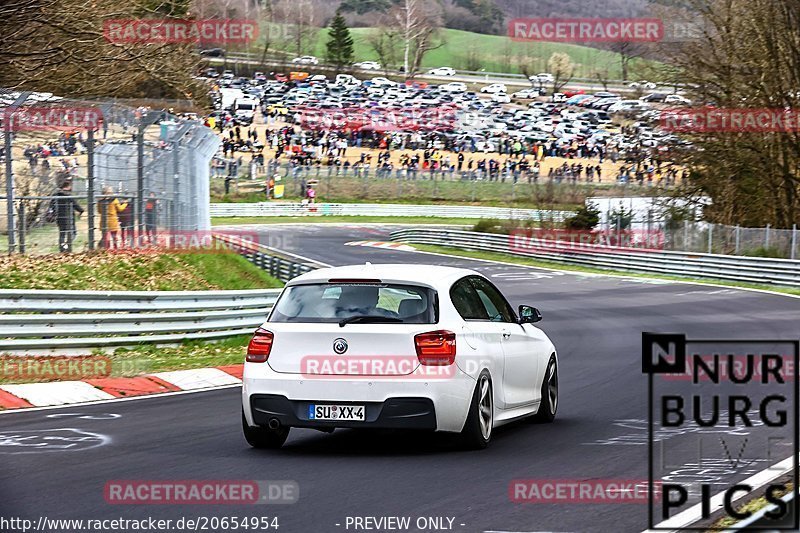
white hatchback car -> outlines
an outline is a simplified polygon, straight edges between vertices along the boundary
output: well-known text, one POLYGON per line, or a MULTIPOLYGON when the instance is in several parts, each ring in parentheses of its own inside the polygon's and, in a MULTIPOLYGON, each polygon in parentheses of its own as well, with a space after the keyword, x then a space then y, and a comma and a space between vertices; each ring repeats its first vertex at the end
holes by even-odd
POLYGON ((499 93, 507 93, 507 86, 502 83, 495 83, 488 85, 481 88, 480 91, 482 93, 494 94, 499 93))
POLYGON ((453 68, 449 67, 439 67, 437 68, 431 69, 428 71, 428 75, 443 76, 453 76, 457 73, 453 68))
POLYGON ((542 319, 538 309, 520 305, 518 316, 496 286, 476 271, 429 265, 363 265, 316 270, 291 280, 283 290, 266 322, 256 331, 247 349, 242 391, 244 436, 250 445, 260 448, 278 448, 286 441, 290 428, 314 428, 328 433, 337 428, 397 428, 459 433, 464 446, 483 449, 491 440, 493 428, 525 417, 548 423, 555 418, 558 401, 558 362, 555 348, 546 335, 532 324, 542 319))
POLYGON ((301 56, 293 59, 292 62, 293 64, 308 65, 318 65, 320 60, 314 56, 301 56))
POLYGON ((381 70, 382 67, 380 63, 373 61, 364 61, 362 62, 354 63, 352 66, 355 68, 363 70, 381 70))

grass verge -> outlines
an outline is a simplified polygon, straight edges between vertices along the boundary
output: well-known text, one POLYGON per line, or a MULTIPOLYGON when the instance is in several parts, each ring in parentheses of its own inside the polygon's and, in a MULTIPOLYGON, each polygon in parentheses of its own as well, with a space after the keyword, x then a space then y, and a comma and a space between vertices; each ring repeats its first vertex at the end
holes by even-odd
MULTIPOLYGON (((91 364, 90 369, 100 368, 106 371, 97 377, 130 377, 158 372, 193 369, 244 363, 245 352, 250 336, 238 336, 211 343, 205 343, 201 341, 188 341, 176 346, 158 346, 147 345, 126 349, 121 348, 112 353, 95 352, 90 356, 81 357, 91 364)), ((59 377, 42 369, 37 376, 23 376, 11 373, 15 363, 27 364, 27 356, 0 356, 0 363, 9 363, 0 367, 10 369, 8 374, 0 372, 0 384, 60 381, 59 377)), ((53 361, 52 356, 44 356, 35 359, 41 363, 38 368, 43 369, 46 362, 41 360, 53 361)), ((78 377, 66 377, 62 379, 81 379, 78 377)))
POLYGON ((196 290, 229 290, 275 288, 283 284, 235 253, 163 253, 143 251, 120 251, 112 253, 97 252, 76 254, 60 254, 36 256, 10 256, 0 257, 0 288, 56 290, 139 290, 143 291, 196 290))
MULTIPOLYGON (((752 499, 742 505, 736 507, 737 513, 747 513, 745 512, 755 513, 768 506, 769 504, 765 497, 761 497, 752 499)), ((713 529, 709 529, 708 531, 718 531, 727 529, 735 525, 740 520, 726 516, 713 524, 713 529)), ((786 490, 781 491, 777 491, 774 493, 774 497, 781 498, 793 490, 793 483, 786 483, 786 490)))
POLYGON ((453 256, 504 262, 556 270, 615 275, 633 278, 654 279, 669 281, 679 281, 730 287, 755 289, 791 295, 800 295, 800 289, 767 285, 743 283, 720 280, 712 280, 655 274, 648 274, 604 269, 571 265, 566 265, 561 263, 521 257, 509 254, 458 249, 440 246, 430 245, 412 244, 418 250, 453 256))
POLYGON ((420 217, 365 216, 339 216, 333 215, 331 216, 271 217, 220 217, 212 219, 212 226, 248 224, 271 224, 294 223, 311 223, 315 224, 326 223, 385 223, 408 224, 430 224, 453 225, 474 225, 478 219, 456 218, 420 217))

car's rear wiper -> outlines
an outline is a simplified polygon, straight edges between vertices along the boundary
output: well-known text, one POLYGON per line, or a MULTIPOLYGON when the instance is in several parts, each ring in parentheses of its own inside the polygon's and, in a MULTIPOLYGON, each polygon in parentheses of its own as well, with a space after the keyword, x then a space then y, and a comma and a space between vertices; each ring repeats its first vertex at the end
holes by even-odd
POLYGON ((399 318, 389 317, 378 315, 356 315, 343 319, 339 321, 339 326, 343 327, 348 324, 353 323, 401 323, 404 321, 399 318))

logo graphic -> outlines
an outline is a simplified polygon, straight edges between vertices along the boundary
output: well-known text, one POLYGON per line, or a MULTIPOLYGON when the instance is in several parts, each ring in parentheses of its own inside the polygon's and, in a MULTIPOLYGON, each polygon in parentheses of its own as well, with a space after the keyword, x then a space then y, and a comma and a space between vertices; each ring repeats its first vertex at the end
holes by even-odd
POLYGON ((648 374, 659 373, 678 374, 686 371, 686 340, 685 335, 675 334, 676 335, 643 333, 642 341, 643 345, 642 361, 643 367, 643 372, 648 374))
POLYGON ((765 340, 690 340, 682 334, 642 333, 642 368, 648 379, 649 529, 655 531, 718 531, 725 527, 722 518, 745 520, 753 514, 743 503, 755 498, 763 498, 778 509, 768 512, 769 530, 796 530, 798 525, 797 503, 782 500, 790 482, 798 486, 798 439, 797 368, 800 351, 799 341, 765 340), (764 485, 753 482, 754 476, 762 472, 771 476, 764 485), (791 480, 778 465, 794 463, 791 480), (699 507, 699 515, 682 512, 699 507))
POLYGON ((333 343, 333 348, 334 352, 341 355, 347 351, 348 345, 345 339, 341 338, 336 338, 333 343))

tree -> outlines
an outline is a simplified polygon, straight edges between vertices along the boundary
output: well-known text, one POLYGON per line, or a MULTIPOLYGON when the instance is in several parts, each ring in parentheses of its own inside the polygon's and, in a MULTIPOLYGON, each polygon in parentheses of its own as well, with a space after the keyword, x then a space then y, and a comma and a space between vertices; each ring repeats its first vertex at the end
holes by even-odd
POLYGON ((413 77, 419 69, 426 52, 441 47, 444 43, 435 43, 435 34, 442 25, 442 15, 441 6, 435 0, 402 0, 401 4, 392 10, 391 15, 394 26, 398 29, 403 41, 403 67, 407 77, 413 77))
POLYGON ((399 63, 399 49, 401 37, 397 29, 389 26, 385 26, 372 31, 367 37, 367 42, 376 54, 380 63, 387 70, 399 63))
POLYGON ((574 73, 575 67, 569 55, 561 52, 554 52, 548 60, 548 68, 554 79, 553 85, 554 87, 553 93, 558 92, 571 80, 574 73))
MULTIPOLYGON (((800 26, 800 4, 764 0, 732 0, 724 2, 708 2, 692 0, 698 19, 705 22, 702 35, 673 48, 670 62, 678 69, 677 77, 687 89, 687 97, 698 106, 711 104, 720 109, 741 108, 769 110, 775 114, 800 108, 800 38, 796 29, 800 26)), ((689 179, 684 182, 682 191, 685 198, 710 197, 713 203, 704 210, 704 218, 717 223, 789 228, 800 221, 800 136, 795 125, 786 131, 730 131, 698 132, 686 135, 695 146, 678 161, 691 170, 689 179)))
MULTIPOLYGON (((202 63, 195 44, 149 44, 143 47, 140 43, 110 42, 105 38, 104 25, 107 19, 132 19, 144 16, 164 16, 163 10, 154 11, 154 3, 135 0, 105 0, 101 2, 87 2, 83 0, 4 0, 0 5, 0 33, 3 37, 4 66, 0 71, 0 86, 52 92, 61 96, 93 97, 98 96, 174 98, 202 98, 208 91, 192 78, 202 63)), ((186 2, 174 1, 163 7, 168 13, 182 15, 186 2)))
POLYGON ((566 219, 564 223, 566 229, 571 230, 592 230, 596 227, 600 220, 600 211, 597 206, 589 202, 578 209, 573 216, 566 219))
POLYGON ((630 67, 631 63, 634 59, 639 58, 648 50, 644 44, 626 41, 621 42, 615 43, 611 46, 611 50, 619 54, 620 63, 622 78, 623 82, 629 80, 630 67))
POLYGON ((353 63, 354 55, 354 50, 353 46, 354 42, 341 11, 337 11, 336 15, 332 20, 329 31, 329 39, 327 43, 327 52, 326 57, 328 62, 334 64, 338 73, 343 66, 348 66, 353 63))

